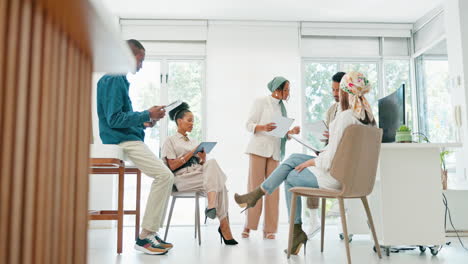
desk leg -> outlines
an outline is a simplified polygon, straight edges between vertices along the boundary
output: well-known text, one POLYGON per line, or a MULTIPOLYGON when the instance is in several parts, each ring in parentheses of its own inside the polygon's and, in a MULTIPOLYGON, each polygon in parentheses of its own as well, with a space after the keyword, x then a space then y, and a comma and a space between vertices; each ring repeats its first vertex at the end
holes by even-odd
POLYGON ((136 191, 136 206, 135 225, 135 240, 138 238, 140 230, 140 211, 141 191, 141 171, 138 171, 136 177, 137 175, 136 180, 137 180, 136 185, 137 190, 136 191))
POLYGON ((120 167, 119 170, 118 191, 118 218, 117 223, 118 221, 117 234, 117 253, 120 254, 122 253, 123 227, 123 223, 124 209, 123 203, 124 205, 124 167, 120 167))

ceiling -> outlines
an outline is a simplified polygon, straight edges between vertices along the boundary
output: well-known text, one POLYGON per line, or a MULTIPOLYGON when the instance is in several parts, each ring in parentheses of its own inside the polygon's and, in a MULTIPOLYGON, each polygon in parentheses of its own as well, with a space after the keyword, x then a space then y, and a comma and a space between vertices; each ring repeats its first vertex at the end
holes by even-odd
POLYGON ((119 17, 126 18, 171 19, 200 19, 223 20, 251 20, 274 21, 308 21, 351 22, 379 22, 412 23, 433 9, 442 4, 443 0, 320 0, 163 0, 93 0, 103 2, 110 12, 119 17))

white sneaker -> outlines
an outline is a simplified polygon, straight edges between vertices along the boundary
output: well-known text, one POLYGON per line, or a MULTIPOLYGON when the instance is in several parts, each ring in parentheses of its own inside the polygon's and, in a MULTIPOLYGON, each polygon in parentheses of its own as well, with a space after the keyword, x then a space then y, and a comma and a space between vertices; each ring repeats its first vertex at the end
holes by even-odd
POLYGON ((312 209, 311 212, 311 216, 309 220, 309 222, 307 234, 309 237, 310 238, 314 236, 320 231, 321 227, 320 221, 318 217, 318 210, 316 209, 312 209))
POLYGON ((308 237, 311 238, 317 234, 318 234, 321 229, 321 226, 318 222, 310 225, 309 225, 307 233, 308 237))

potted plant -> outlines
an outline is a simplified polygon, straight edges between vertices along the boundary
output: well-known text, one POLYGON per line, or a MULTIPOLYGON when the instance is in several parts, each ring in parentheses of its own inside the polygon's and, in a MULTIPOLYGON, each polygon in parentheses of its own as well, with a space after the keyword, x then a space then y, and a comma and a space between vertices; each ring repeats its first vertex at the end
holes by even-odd
POLYGON ((411 129, 405 125, 403 125, 399 127, 399 128, 396 132, 395 141, 398 143, 410 143, 412 142, 412 138, 411 129))
POLYGON ((446 150, 444 150, 440 152, 441 171, 441 178, 443 190, 447 190, 447 178, 448 172, 446 166, 446 159, 448 155, 452 153, 453 152, 446 150))

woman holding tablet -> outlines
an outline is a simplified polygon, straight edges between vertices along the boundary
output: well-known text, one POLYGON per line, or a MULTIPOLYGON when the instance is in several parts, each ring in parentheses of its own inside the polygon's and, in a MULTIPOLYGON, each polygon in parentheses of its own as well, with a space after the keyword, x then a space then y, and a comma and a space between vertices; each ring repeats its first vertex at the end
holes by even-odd
POLYGON ((175 176, 174 181, 175 188, 180 192, 187 191, 203 191, 207 193, 208 205, 205 211, 205 219, 218 217, 220 224, 218 231, 222 239, 226 245, 236 245, 237 241, 233 239, 229 225, 228 214, 228 201, 226 184, 226 176, 214 159, 207 160, 205 151, 196 153, 199 143, 194 140, 189 138, 187 134, 192 131, 194 123, 194 116, 190 110, 187 103, 183 103, 169 112, 169 118, 177 123, 177 133, 167 138, 162 149, 162 158, 175 176))
MULTIPOLYGON (((288 99, 290 86, 289 81, 283 77, 276 77, 268 83, 269 95, 260 98, 255 101, 246 125, 247 129, 252 135, 246 152, 250 157, 249 166, 248 191, 252 191, 259 187, 260 185, 278 165, 284 156, 287 136, 280 138, 268 135, 264 132, 269 132, 277 128, 272 121, 278 116, 288 117, 283 101, 288 99)), ((275 239, 275 235, 277 231, 279 212, 278 208, 279 200, 279 192, 277 190, 265 197, 265 206, 263 236, 266 239, 275 239)), ((257 230, 263 206, 263 201, 261 201, 247 211, 247 218, 242 237, 247 239, 250 234, 250 230, 257 230)), ((286 134, 298 134, 300 131, 300 127, 295 127, 286 134)))

